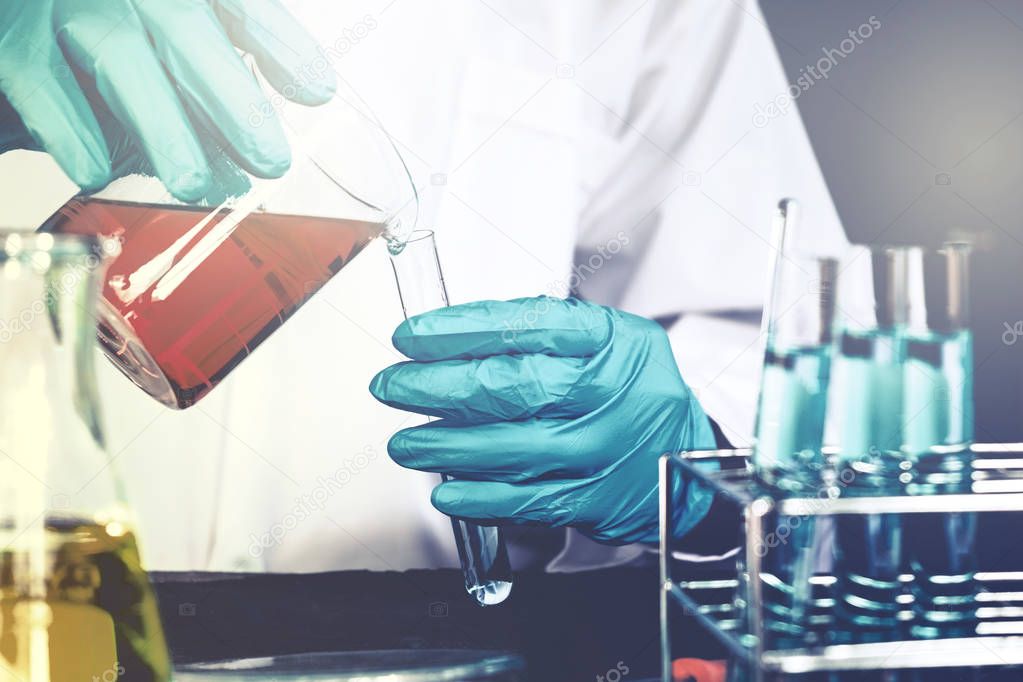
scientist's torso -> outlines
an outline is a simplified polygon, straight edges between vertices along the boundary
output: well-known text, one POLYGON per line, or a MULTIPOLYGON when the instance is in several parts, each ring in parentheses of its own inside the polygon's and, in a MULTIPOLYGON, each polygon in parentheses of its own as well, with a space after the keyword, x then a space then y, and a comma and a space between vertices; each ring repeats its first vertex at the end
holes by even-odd
MULTIPOLYGON (((527 3, 456 0, 445 3, 294 0, 289 3, 324 46, 341 76, 370 104, 397 143, 421 192, 420 226, 435 229, 451 302, 574 292, 651 317, 687 313, 671 335, 685 378, 734 439, 749 433, 756 390, 756 329, 711 316, 720 311, 753 311, 761 305, 771 212, 778 197, 796 193, 831 234, 838 226, 796 113, 759 128, 752 121, 756 103, 770 101, 787 87, 773 47, 752 3, 607 1, 527 3)), ((449 522, 428 503, 436 477, 399 468, 386 454, 388 437, 419 419, 380 405, 366 390, 374 373, 401 358, 388 339, 403 316, 385 250, 379 242, 363 252, 197 406, 182 412, 168 411, 151 401, 104 363, 102 382, 112 454, 137 514, 148 563, 155 569, 314 571, 347 568, 390 570, 457 565, 449 522)))

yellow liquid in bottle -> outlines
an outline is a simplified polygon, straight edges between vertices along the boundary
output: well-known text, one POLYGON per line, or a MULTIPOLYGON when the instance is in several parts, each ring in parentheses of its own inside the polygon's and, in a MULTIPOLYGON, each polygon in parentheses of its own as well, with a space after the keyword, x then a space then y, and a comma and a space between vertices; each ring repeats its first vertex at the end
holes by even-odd
MULTIPOLYGON (((46 524, 47 555, 45 600, 25 594, 23 573, 29 564, 24 553, 8 549, 0 552, 0 682, 39 682, 106 682, 123 681, 156 682, 170 679, 170 663, 155 598, 146 574, 141 567, 134 535, 120 523, 101 524, 71 519, 50 519, 46 524)), ((12 542, 17 531, 0 530, 0 542, 12 542)))

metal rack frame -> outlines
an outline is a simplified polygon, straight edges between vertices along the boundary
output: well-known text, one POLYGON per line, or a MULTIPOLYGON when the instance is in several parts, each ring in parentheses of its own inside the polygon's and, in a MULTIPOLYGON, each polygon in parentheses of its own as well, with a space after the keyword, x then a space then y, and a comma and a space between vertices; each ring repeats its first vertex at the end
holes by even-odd
MULTIPOLYGON (((976 444, 971 449, 974 457, 972 493, 862 497, 779 497, 757 481, 750 471, 750 449, 706 451, 663 455, 660 460, 660 548, 662 673, 664 682, 671 682, 672 666, 670 620, 672 607, 680 607, 715 638, 734 658, 748 662, 753 682, 765 682, 793 674, 841 670, 918 669, 1023 665, 1023 622, 1016 629, 991 627, 992 635, 951 639, 907 640, 876 643, 829 645, 812 648, 770 650, 765 647, 761 548, 766 545, 765 518, 773 512, 785 517, 809 517, 854 514, 881 514, 1023 512, 1023 444, 976 444), (744 520, 743 547, 746 568, 739 567, 735 580, 674 581, 671 524, 675 509, 673 483, 677 472, 704 482, 735 506, 744 520), (748 585, 745 608, 733 602, 740 580, 748 585), (724 589, 730 596, 726 603, 712 595, 724 589), (712 464, 716 467, 697 468, 697 464, 712 464)), ((989 607, 991 617, 1023 619, 1023 594, 1011 593, 1018 606, 989 607)), ((976 576, 980 582, 1023 581, 1023 573, 983 573, 976 576)))

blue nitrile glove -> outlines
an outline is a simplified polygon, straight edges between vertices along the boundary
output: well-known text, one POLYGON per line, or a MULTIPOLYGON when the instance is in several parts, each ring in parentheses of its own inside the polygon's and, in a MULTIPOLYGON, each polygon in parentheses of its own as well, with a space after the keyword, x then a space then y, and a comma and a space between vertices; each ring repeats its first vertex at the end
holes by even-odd
POLYGON ((275 0, 33 0, 0 4, 0 152, 15 148, 43 149, 51 154, 74 182, 87 190, 101 188, 115 174, 142 165, 139 152, 174 195, 189 202, 204 195, 212 177, 203 148, 221 148, 244 169, 259 177, 277 177, 289 168, 291 150, 256 80, 241 59, 235 46, 251 53, 268 81, 289 98, 310 106, 328 101, 336 86, 332 70, 309 68, 320 59, 315 42, 275 0), (192 121, 200 121, 215 141, 201 140, 192 121))
MULTIPOLYGON (((541 297, 502 302, 484 301, 440 309, 408 320, 398 327, 392 340, 397 349, 414 360, 391 366, 375 377, 369 390, 387 405, 443 419, 399 432, 389 442, 389 453, 402 466, 447 474, 459 479, 441 483, 433 492, 433 504, 443 513, 492 525, 506 522, 573 527, 604 543, 654 542, 658 533, 658 458, 662 453, 714 448, 715 442, 710 423, 678 372, 666 334, 656 323, 623 312, 575 300, 541 297)), ((711 493, 703 487, 680 481, 674 532, 679 537, 696 524, 710 507, 711 493)))

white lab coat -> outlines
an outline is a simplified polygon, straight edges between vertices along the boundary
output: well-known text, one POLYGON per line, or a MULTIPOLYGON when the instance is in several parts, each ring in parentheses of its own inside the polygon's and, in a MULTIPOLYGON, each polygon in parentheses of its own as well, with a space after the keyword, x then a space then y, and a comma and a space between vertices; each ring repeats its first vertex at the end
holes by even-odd
MULTIPOLYGON (((782 195, 802 198, 805 216, 824 239, 842 240, 841 229, 798 115, 794 111, 758 129, 753 123, 754 108, 786 91, 786 80, 764 22, 753 0, 570 0, 565 2, 364 0, 290 0, 322 43, 336 47, 338 71, 374 109, 400 146, 423 195, 421 225, 435 228, 452 302, 564 293, 573 288, 589 298, 651 317, 683 314, 670 333, 683 375, 735 443, 749 442, 760 357, 757 325, 722 317, 718 313, 759 310, 765 290, 768 229, 775 204, 782 195)), ((100 370, 112 452, 138 516, 147 561, 153 569, 312 571, 347 568, 392 569, 457 565, 449 525, 427 501, 436 476, 401 469, 386 456, 386 440, 396 430, 418 420, 372 401, 366 387, 376 371, 400 359, 388 339, 402 315, 383 248, 379 243, 366 250, 198 406, 183 412, 168 411, 146 398, 103 362, 100 370)), ((3 204, 14 222, 34 224, 74 191, 46 159, 13 154, 1 163, 3 204)), ((576 536, 553 570, 628 560, 638 549, 597 549, 576 536)))

